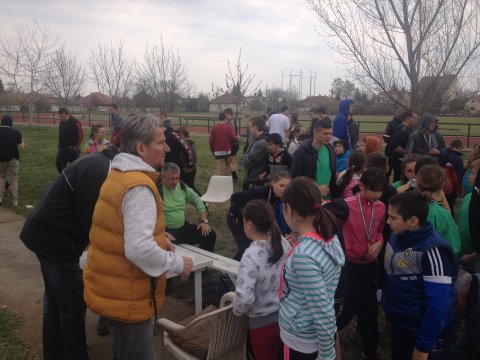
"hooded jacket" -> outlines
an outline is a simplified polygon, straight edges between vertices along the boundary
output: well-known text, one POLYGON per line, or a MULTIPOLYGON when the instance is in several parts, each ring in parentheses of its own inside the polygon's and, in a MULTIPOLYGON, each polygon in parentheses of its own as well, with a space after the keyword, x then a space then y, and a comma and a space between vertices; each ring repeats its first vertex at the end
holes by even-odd
MULTIPOLYGON (((311 178, 316 181, 317 160, 318 154, 317 149, 312 146, 313 139, 308 139, 303 141, 300 146, 294 154, 292 160, 291 171, 292 179, 301 176, 305 176, 311 178)), ((336 188, 336 155, 333 147, 327 143, 326 147, 329 153, 331 176, 329 185, 332 198, 337 197, 336 188)))
POLYGON ((441 136, 437 131, 431 132, 429 130, 430 125, 436 121, 435 117, 430 113, 426 113, 422 115, 420 123, 420 128, 412 133, 409 137, 407 144, 406 150, 408 154, 414 154, 423 155, 428 154, 431 149, 441 150, 444 146, 443 138, 441 136))
POLYGON ((279 324, 282 341, 287 345, 297 351, 310 352, 318 351, 319 359, 335 359, 335 353, 334 347, 336 327, 333 300, 340 274, 340 270, 345 262, 345 257, 337 236, 327 240, 323 239, 316 233, 310 233, 299 236, 298 245, 293 247, 287 256, 281 276, 279 294, 280 300, 279 324), (297 346, 302 346, 301 350, 297 346))
POLYGON ((348 125, 348 115, 350 106, 353 101, 352 99, 342 100, 339 106, 339 112, 336 116, 333 123, 333 136, 339 139, 344 141, 347 149, 351 150, 351 144, 348 125))
POLYGON ((268 148, 266 142, 267 135, 262 133, 258 137, 254 138, 246 153, 242 157, 241 162, 245 169, 245 177, 244 181, 248 183, 256 184, 260 184, 259 175, 266 171, 267 165, 267 158, 269 153, 268 148))

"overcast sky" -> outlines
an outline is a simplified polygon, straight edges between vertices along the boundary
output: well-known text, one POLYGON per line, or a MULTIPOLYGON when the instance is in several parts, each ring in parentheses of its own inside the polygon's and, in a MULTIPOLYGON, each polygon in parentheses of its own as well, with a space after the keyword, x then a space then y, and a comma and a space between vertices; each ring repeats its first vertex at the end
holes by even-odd
MULTIPOLYGON (((305 0, 236 0, 232 1, 208 0, 91 0, 69 1, 41 0, 20 0, 10 1, 2 0, 0 7, 0 23, 4 31, 14 24, 36 21, 56 27, 65 41, 68 49, 76 54, 81 60, 86 62, 97 42, 106 43, 122 39, 130 56, 141 62, 146 42, 159 44, 161 34, 165 44, 178 48, 192 81, 198 91, 209 92, 213 83, 224 88, 228 60, 234 61, 241 47, 243 61, 261 82, 261 88, 282 85, 282 69, 284 73, 284 88, 288 87, 290 70, 297 75, 303 70, 303 97, 309 94, 310 72, 316 73, 316 94, 328 94, 333 79, 341 74, 332 51, 328 49, 323 38, 318 35, 315 15, 309 10, 305 0)), ((292 84, 298 87, 299 77, 293 77, 292 84)), ((93 85, 89 85, 86 92, 97 91, 93 85)))

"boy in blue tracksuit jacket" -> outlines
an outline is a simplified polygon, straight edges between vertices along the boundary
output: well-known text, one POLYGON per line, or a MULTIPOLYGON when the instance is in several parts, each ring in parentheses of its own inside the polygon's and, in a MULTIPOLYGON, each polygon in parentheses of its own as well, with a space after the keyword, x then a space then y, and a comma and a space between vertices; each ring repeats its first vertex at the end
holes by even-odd
POLYGON ((353 100, 347 99, 340 102, 339 108, 339 112, 336 116, 333 122, 333 136, 343 141, 345 145, 345 150, 351 150, 351 144, 350 137, 348 129, 348 114, 353 112, 353 100))
POLYGON ((385 256, 386 281, 382 296, 383 309, 392 326, 392 339, 391 354, 393 360, 420 359, 445 358, 449 350, 454 319, 454 308, 456 297, 456 291, 454 285, 458 268, 452 248, 432 227, 430 223, 426 221, 429 210, 428 201, 416 191, 396 195, 390 199, 388 223, 394 233, 387 244, 385 256))

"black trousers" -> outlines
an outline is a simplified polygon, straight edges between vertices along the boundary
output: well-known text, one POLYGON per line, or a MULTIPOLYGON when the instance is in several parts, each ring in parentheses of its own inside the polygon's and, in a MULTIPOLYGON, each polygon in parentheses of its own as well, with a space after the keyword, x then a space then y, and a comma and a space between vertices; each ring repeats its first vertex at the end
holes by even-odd
POLYGON ((237 251, 233 259, 239 261, 243 255, 245 251, 249 246, 251 242, 246 236, 243 226, 243 219, 239 219, 233 216, 229 211, 227 215, 227 224, 233 236, 237 246, 237 251))
POLYGON ((58 147, 56 161, 56 166, 59 173, 70 163, 74 161, 79 158, 80 150, 73 147, 58 147))
POLYGON ((338 331, 347 326, 356 314, 357 320, 361 335, 363 347, 363 352, 368 356, 375 356, 379 339, 377 318, 378 308, 376 296, 377 288, 377 261, 366 264, 357 264, 347 261, 346 268, 348 283, 346 296, 344 300, 342 311, 338 314, 337 323, 338 331))
MULTIPOLYGON (((392 360, 410 360, 412 356, 412 353, 415 347, 415 335, 407 333, 393 326, 392 325, 391 340, 391 356, 392 360)), ((450 358, 451 349, 454 337, 453 331, 449 330, 442 338, 437 341, 437 347, 429 353, 428 360, 446 360, 450 358)), ((460 357, 461 360, 469 359, 469 357, 460 357)), ((478 360, 478 357, 474 358, 478 360)))
POLYGON ((395 159, 391 159, 389 163, 390 167, 390 168, 393 172, 393 182, 399 181, 401 179, 402 171, 402 163, 399 159, 393 158, 395 159))
POLYGON ((65 262, 67 263, 53 262, 39 259, 44 282, 45 290, 43 306, 43 328, 42 332, 43 348, 43 355, 44 359, 61 359, 84 360, 88 359, 86 341, 85 323, 86 307, 83 296, 84 289, 81 269, 78 262, 65 262))
POLYGON ((199 247, 207 251, 213 252, 214 250, 216 239, 216 233, 212 229, 210 233, 206 236, 202 236, 201 232, 197 229, 198 225, 189 223, 190 222, 185 221, 185 224, 181 228, 177 229, 172 229, 166 228, 166 231, 175 237, 175 243, 180 244, 184 243, 189 244, 199 244, 199 247))
POLYGON ((195 185, 195 181, 196 171, 192 171, 194 172, 187 173, 181 172, 181 180, 196 193, 200 196, 202 196, 202 195, 196 187, 195 185))

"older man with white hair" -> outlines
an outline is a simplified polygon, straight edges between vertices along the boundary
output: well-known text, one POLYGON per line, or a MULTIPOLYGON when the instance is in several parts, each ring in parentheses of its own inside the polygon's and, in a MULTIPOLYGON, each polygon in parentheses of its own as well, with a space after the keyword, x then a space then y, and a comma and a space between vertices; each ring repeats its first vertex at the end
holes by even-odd
POLYGON ((184 279, 190 274, 192 267, 192 258, 175 256, 173 247, 165 236, 165 223, 163 211, 163 202, 155 184, 159 176, 155 169, 163 165, 165 156, 169 149, 165 142, 165 137, 160 119, 151 115, 134 115, 125 119, 120 136, 120 154, 116 156, 112 162, 112 168, 103 185, 93 214, 88 261, 84 270, 85 300, 91 310, 103 316, 112 336, 113 344, 113 359, 155 359, 154 337, 157 312, 164 302, 165 276, 167 271, 179 274, 184 279))

